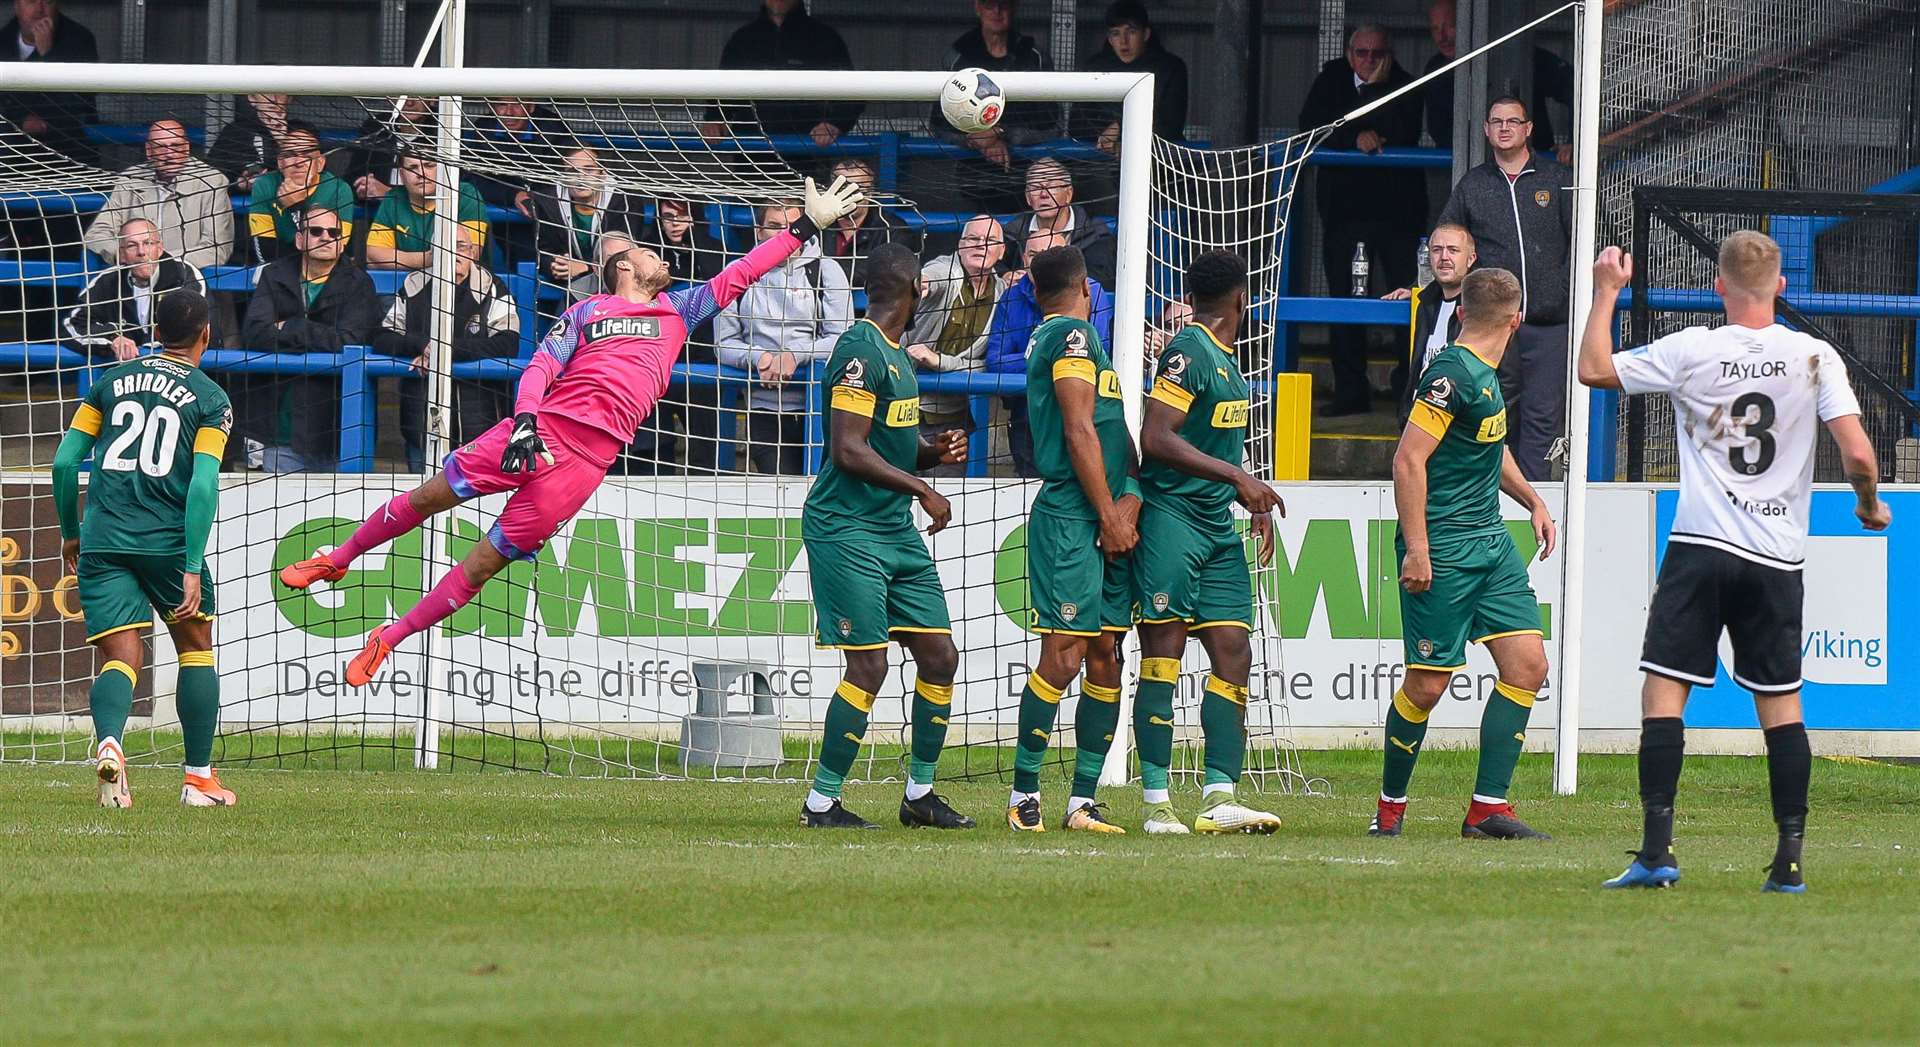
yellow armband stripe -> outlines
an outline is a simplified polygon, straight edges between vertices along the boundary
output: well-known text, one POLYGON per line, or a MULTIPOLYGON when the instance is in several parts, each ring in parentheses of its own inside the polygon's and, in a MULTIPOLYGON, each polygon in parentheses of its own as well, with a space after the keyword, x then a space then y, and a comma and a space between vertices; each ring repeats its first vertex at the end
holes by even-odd
POLYGON ((258 213, 250 213, 248 217, 249 233, 257 237, 270 237, 277 238, 277 229, 274 219, 270 214, 258 213))
POLYGON ((1151 394, 1151 399, 1161 402, 1184 413, 1189 410, 1195 397, 1193 393, 1172 382, 1165 378, 1160 378, 1155 381, 1151 394))
POLYGON ((206 454, 218 459, 222 458, 229 438, 227 432, 217 427, 203 427, 197 431, 193 447, 195 454, 206 454))
POLYGON ((1409 420, 1416 426, 1438 440, 1444 437, 1453 420, 1452 415, 1435 407, 1423 400, 1416 400, 1413 405, 1409 420))
POLYGON ((873 417, 877 404, 876 396, 871 392, 844 386, 836 386, 832 388, 831 407, 869 418, 873 417))
POLYGON ((370 248, 376 246, 388 249, 396 248, 396 239, 395 230, 391 227, 380 223, 376 223, 371 226, 365 245, 370 248))
POLYGON ((82 432, 89 436, 98 436, 102 426, 102 416, 99 410, 91 404, 81 403, 70 423, 70 429, 82 432))
POLYGON ((1071 357, 1055 361, 1051 370, 1052 379, 1056 382, 1064 378, 1072 378, 1084 381, 1090 384, 1097 384, 1097 369, 1091 359, 1079 357, 1071 357))

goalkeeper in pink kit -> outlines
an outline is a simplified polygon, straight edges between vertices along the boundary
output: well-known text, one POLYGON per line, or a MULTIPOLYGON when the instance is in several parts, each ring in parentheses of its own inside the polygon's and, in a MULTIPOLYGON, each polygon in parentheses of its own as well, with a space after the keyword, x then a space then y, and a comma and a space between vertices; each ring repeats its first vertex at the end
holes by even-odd
POLYGON ((344 678, 355 687, 368 683, 398 643, 433 626, 470 602, 487 581, 514 559, 529 560, 583 506, 666 389, 689 330, 705 322, 805 243, 859 206, 859 187, 840 177, 822 193, 807 179, 804 215, 785 232, 767 240, 702 286, 663 294, 673 279, 666 264, 651 249, 635 248, 607 258, 602 271, 606 291, 569 308, 546 335, 520 380, 512 416, 446 457, 441 474, 382 506, 337 549, 287 566, 279 573, 281 582, 294 590, 342 578, 356 557, 417 527, 423 520, 474 497, 510 490, 514 493, 483 540, 400 620, 375 630, 348 666, 344 678))

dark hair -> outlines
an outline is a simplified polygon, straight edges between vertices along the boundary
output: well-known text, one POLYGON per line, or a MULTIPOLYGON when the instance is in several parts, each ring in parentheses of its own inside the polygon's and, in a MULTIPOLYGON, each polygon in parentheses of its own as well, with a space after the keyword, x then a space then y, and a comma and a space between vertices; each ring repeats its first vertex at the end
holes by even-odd
POLYGON ((877 305, 890 305, 910 299, 919 286, 919 263, 917 255, 903 244, 888 242, 877 246, 867 258, 861 268, 870 307, 877 305))
POLYGON ((1074 283, 1086 279, 1087 271, 1084 256, 1079 248, 1068 245, 1043 250, 1029 260, 1029 271, 1037 301, 1045 302, 1072 288, 1074 283))
POLYGON ((304 134, 312 136, 318 144, 321 137, 319 131, 313 124, 303 121, 289 120, 280 136, 282 140, 294 134, 304 134))
POLYGON ((1149 30, 1153 28, 1151 20, 1145 4, 1137 0, 1117 0, 1108 6, 1105 16, 1105 26, 1110 29, 1128 24, 1149 30))
POLYGON ((1195 306, 1221 303, 1235 291, 1245 287, 1248 269, 1244 259, 1232 252, 1221 248, 1204 252, 1189 263, 1186 273, 1187 289, 1195 306))
POLYGON ((1494 107, 1505 105, 1510 105, 1519 107, 1525 120, 1531 121, 1531 110, 1527 103, 1512 94, 1503 94, 1493 99, 1488 103, 1487 110, 1488 119, 1494 107))
POLYGON ((182 349, 192 346, 209 326, 209 306, 205 297, 192 289, 178 288, 161 296, 154 311, 156 336, 164 347, 182 349))

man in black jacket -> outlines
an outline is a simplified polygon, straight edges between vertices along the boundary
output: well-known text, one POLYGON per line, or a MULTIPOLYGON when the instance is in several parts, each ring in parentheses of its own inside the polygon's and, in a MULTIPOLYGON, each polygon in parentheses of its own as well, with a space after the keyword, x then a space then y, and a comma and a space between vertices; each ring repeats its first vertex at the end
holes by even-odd
MULTIPOLYGON (((688 384, 673 385, 661 399, 653 415, 641 426, 618 467, 633 475, 653 475, 676 472, 674 419, 681 419, 686 433, 685 465, 688 474, 707 475, 718 473, 719 388, 711 384, 688 384)), ((701 284, 717 276, 729 260, 724 246, 710 233, 688 200, 664 198, 656 201, 656 219, 639 227, 634 242, 657 252, 676 284, 701 284)), ((687 363, 715 364, 713 322, 710 318, 689 331, 682 356, 687 363)))
MULTIPOLYGON (((758 16, 733 32, 724 47, 718 64, 721 70, 778 70, 805 71, 853 69, 850 54, 840 34, 829 25, 810 16, 801 0, 763 0, 758 16)), ((761 133, 768 135, 807 135, 819 146, 829 145, 852 130, 865 107, 858 102, 764 101, 752 103, 761 133)), ((705 129, 709 137, 719 137, 728 131, 728 122, 718 108, 710 111, 705 129)), ((730 129, 734 135, 753 135, 755 128, 736 124, 730 129)))
POLYGON ((1549 455, 1564 432, 1567 385, 1569 265, 1572 227, 1573 173, 1550 156, 1529 149, 1532 127, 1526 104, 1515 98, 1502 96, 1490 103, 1485 131, 1493 154, 1485 163, 1469 170, 1455 187, 1439 221, 1464 226, 1473 235, 1480 265, 1514 272, 1522 284, 1522 322, 1499 369, 1509 416, 1508 444, 1524 476, 1536 483, 1550 478, 1549 455))
POLYGON ((63 326, 69 345, 98 359, 131 360, 149 347, 159 344, 154 334, 155 306, 169 292, 184 287, 205 295, 205 280, 195 267, 165 252, 158 228, 149 219, 134 217, 121 222, 116 265, 98 274, 82 291, 78 304, 64 316, 63 326))
MULTIPOLYGON (((244 345, 262 354, 336 353, 348 345, 368 345, 381 320, 380 302, 371 279, 359 265, 342 257, 344 228, 339 213, 314 207, 296 217, 296 251, 262 267, 244 318, 244 345)), ((262 467, 271 472, 328 471, 337 463, 341 398, 337 378, 312 376, 243 375, 236 378, 235 401, 242 404, 241 431, 247 439, 262 444, 262 467)))
MULTIPOLYGON (((1157 137, 1172 141, 1183 140, 1188 111, 1188 69, 1185 61, 1168 51, 1154 29, 1145 5, 1138 0, 1117 0, 1108 7, 1105 18, 1106 29, 1104 44, 1082 67, 1089 72, 1149 73, 1155 76, 1152 130, 1157 137)), ((1101 150, 1117 155, 1121 106, 1116 103, 1078 103, 1072 108, 1072 138, 1094 141, 1101 150)))
MULTIPOLYGON (((1352 292, 1352 268, 1358 245, 1365 243, 1373 280, 1384 277, 1389 286, 1407 286, 1413 280, 1418 233, 1425 226, 1427 204, 1424 175, 1418 168, 1320 168, 1315 177, 1324 271, 1330 295, 1343 296, 1352 292)), ((1353 31, 1344 57, 1327 63, 1311 86, 1299 118, 1301 128, 1318 128, 1411 82, 1412 78, 1394 59, 1385 30, 1369 23, 1353 31)), ((1325 141, 1324 148, 1380 153, 1384 148, 1418 145, 1421 116, 1418 98, 1410 95, 1336 128, 1325 141)), ((1365 329, 1351 325, 1334 325, 1332 337, 1333 397, 1324 415, 1359 414, 1371 410, 1372 391, 1367 374, 1365 329)))
MULTIPOLYGON (((1012 146, 1041 142, 1060 134, 1060 112, 1056 103, 1027 101, 1008 105, 994 128, 963 135, 947 123, 936 102, 932 107, 928 125, 934 135, 976 154, 956 164, 955 181, 972 209, 1002 214, 1020 208, 1020 180, 1013 168, 1012 146)), ((1017 0, 975 0, 973 5, 979 25, 955 40, 942 60, 942 68, 949 71, 973 67, 990 72, 1051 70, 1051 61, 1035 38, 1016 29, 1017 0)))
POLYGON ((1397 369, 1395 385, 1400 391, 1399 415, 1402 426, 1411 412, 1413 399, 1422 373, 1435 356, 1456 338, 1461 326, 1457 308, 1461 288, 1476 259, 1473 237, 1463 226, 1442 223, 1429 236, 1429 257, 1434 279, 1423 287, 1397 289, 1384 296, 1387 300, 1407 300, 1411 302, 1412 319, 1406 360, 1397 369))
POLYGON ((1071 173, 1063 163, 1051 157, 1042 157, 1028 167, 1025 184, 1025 200, 1030 210, 1012 220, 1005 229, 1009 266, 1024 269, 1030 260, 1026 245, 1036 229, 1057 234, 1060 242, 1079 249, 1084 257, 1088 276, 1105 287, 1116 287, 1117 239, 1105 222, 1090 215, 1084 207, 1074 204, 1075 186, 1071 173))
MULTIPOLYGON (((514 358, 521 347, 518 307, 499 279, 476 262, 481 249, 470 229, 458 227, 455 267, 454 318, 451 357, 454 363, 514 358)), ((407 276, 372 341, 377 352, 411 361, 416 373, 426 374, 434 304, 434 285, 430 273, 418 270, 407 276)), ((454 378, 449 434, 454 445, 471 440, 510 413, 512 382, 454 378)), ((423 377, 401 379, 401 431, 410 471, 419 472, 423 468, 428 384, 423 377)))
MULTIPOLYGON (((14 0, 15 17, 0 28, 0 62, 99 62, 96 40, 87 28, 59 11, 57 0, 14 0)), ((45 143, 48 147, 81 163, 98 165, 99 154, 85 135, 85 125, 97 122, 94 95, 69 93, 15 92, 0 95, 0 114, 26 134, 45 143)))

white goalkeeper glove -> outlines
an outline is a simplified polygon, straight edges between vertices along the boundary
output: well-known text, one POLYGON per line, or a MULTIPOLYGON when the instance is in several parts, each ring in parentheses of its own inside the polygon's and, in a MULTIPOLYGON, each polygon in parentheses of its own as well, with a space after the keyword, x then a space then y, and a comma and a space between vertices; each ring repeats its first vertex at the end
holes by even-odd
POLYGON ((856 210, 862 203, 860 185, 843 176, 838 176, 824 192, 818 189, 812 177, 805 179, 804 212, 819 230, 824 230, 832 227, 835 222, 856 210))

